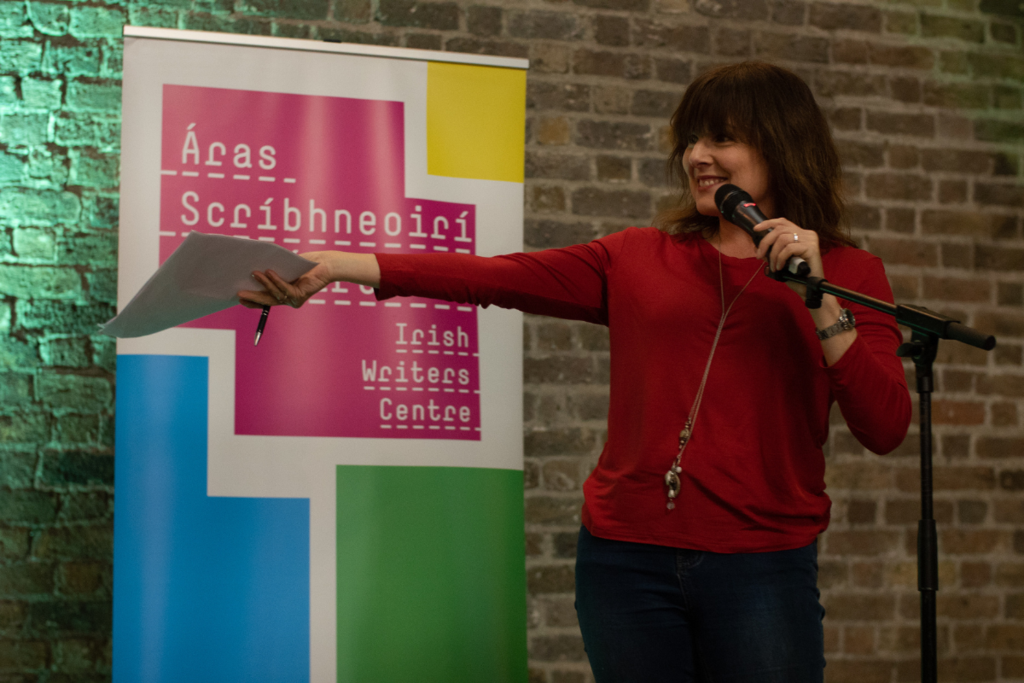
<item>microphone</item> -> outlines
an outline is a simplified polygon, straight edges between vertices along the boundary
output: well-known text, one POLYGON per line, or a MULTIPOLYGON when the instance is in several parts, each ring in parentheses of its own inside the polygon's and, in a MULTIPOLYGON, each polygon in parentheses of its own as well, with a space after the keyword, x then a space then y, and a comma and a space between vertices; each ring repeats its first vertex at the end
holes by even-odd
MULTIPOLYGON (((755 225, 768 220, 753 201, 751 196, 743 190, 732 184, 725 184, 716 191, 715 198, 716 205, 722 215, 730 222, 738 226, 751 236, 755 246, 759 245, 766 232, 760 232, 753 229, 755 225)), ((786 270, 795 275, 806 278, 810 272, 810 267, 805 260, 798 256, 793 256, 787 261, 786 270)))

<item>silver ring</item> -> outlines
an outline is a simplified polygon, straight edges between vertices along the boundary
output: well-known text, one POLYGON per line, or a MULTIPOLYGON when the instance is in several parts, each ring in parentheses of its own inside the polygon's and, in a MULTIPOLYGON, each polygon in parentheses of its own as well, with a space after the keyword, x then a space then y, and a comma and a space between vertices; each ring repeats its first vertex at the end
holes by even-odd
POLYGON ((798 242, 799 241, 798 236, 799 238, 798 234, 794 233, 793 234, 793 239, 794 243, 798 242))

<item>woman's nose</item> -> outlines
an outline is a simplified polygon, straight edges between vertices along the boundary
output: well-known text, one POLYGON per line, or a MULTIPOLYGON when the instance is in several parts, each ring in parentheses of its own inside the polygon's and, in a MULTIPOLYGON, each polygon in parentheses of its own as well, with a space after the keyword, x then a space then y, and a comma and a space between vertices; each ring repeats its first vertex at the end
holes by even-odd
POLYGON ((709 148, 703 139, 699 139, 690 146, 689 153, 689 162, 692 167, 710 162, 709 148))

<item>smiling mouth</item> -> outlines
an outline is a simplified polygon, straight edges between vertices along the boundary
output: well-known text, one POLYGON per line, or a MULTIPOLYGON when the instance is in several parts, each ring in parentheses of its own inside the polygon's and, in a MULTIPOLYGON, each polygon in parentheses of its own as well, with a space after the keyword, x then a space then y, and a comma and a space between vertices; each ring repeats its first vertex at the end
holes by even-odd
POLYGON ((713 178, 701 178, 697 180, 697 185, 698 189, 704 189, 715 185, 723 182, 727 179, 719 177, 713 178))

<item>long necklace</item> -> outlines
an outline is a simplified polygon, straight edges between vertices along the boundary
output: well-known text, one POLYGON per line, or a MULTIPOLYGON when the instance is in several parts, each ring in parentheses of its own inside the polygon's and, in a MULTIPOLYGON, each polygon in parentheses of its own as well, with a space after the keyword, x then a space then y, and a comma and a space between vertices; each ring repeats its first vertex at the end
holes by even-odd
POLYGON ((681 485, 679 475, 682 471, 681 464, 681 459, 692 434, 695 422, 701 405, 706 383, 714 354, 725 324, 727 317, 733 306, 761 269, 760 265, 748 281, 727 306, 725 300, 724 281, 721 250, 718 251, 720 290, 722 314, 707 361, 703 376, 685 424, 679 435, 679 449, 673 463, 664 477, 667 497, 667 507, 670 511, 675 508, 675 500, 680 491, 681 485))

